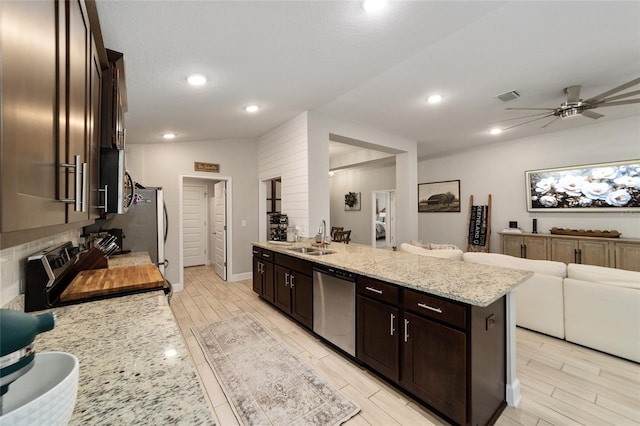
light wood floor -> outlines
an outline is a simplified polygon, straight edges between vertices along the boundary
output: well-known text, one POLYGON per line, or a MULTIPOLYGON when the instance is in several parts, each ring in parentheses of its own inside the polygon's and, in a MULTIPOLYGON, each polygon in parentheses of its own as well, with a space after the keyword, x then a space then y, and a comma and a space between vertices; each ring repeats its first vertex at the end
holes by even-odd
MULTIPOLYGON (((171 306, 191 354, 198 373, 219 425, 238 425, 234 415, 216 379, 191 331, 191 327, 235 316, 244 312, 252 314, 322 376, 361 407, 361 412, 345 424, 350 426, 363 425, 440 425, 446 422, 382 380, 333 351, 304 329, 262 300, 252 290, 250 280, 231 283, 221 281, 210 266, 185 268, 185 290, 173 295, 171 306)), ((522 403, 518 409, 507 408, 497 422, 498 425, 640 425, 640 365, 527 330, 517 328, 517 374, 521 383, 522 403)))

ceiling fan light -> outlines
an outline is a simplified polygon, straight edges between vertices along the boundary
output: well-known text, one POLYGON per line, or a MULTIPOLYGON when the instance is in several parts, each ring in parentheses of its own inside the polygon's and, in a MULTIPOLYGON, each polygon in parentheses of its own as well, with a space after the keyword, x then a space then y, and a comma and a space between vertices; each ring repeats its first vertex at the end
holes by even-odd
POLYGON ((578 115, 581 115, 581 110, 578 108, 570 108, 561 111, 560 115, 562 119, 574 117, 578 115))
POLYGON ((165 139, 173 139, 178 135, 175 133, 171 132, 167 132, 162 135, 162 137, 165 139))
POLYGON ((502 133, 503 130, 500 128, 493 128, 488 132, 492 135, 497 135, 501 133, 502 133))
POLYGON ((246 112, 253 113, 258 111, 259 110, 259 106, 255 105, 249 105, 244 108, 246 112))

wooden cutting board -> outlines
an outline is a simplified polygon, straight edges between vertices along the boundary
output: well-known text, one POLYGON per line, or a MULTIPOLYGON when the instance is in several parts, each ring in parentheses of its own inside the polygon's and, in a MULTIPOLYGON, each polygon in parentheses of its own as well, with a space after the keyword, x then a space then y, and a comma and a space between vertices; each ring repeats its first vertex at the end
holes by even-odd
POLYGON ((106 269, 98 269, 81 271, 74 279, 61 295, 60 300, 64 302, 102 296, 107 296, 116 293, 157 288, 161 288, 164 284, 164 280, 157 267, 152 264, 147 264, 143 265, 131 266, 106 269))

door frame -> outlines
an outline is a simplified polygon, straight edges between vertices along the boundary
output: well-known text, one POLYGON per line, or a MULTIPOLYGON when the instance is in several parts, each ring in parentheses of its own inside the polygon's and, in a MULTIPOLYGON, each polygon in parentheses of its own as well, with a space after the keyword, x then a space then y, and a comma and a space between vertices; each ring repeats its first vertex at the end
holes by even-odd
MULTIPOLYGON (((183 193, 184 179, 199 179, 209 181, 226 181, 226 204, 227 234, 226 238, 227 244, 227 262, 226 270, 227 282, 233 281, 233 276, 229 270, 229 266, 232 265, 233 249, 233 238, 232 240, 233 227, 229 226, 232 216, 232 178, 229 176, 207 176, 192 174, 184 174, 178 176, 179 183, 178 188, 178 223, 182 224, 183 220, 183 193)), ((179 282, 184 284, 183 235, 182 225, 178 229, 179 237, 179 282)))
POLYGON ((376 194, 385 194, 387 198, 387 226, 385 240, 386 248, 393 248, 395 245, 395 220, 396 222, 395 189, 389 190, 376 190, 372 191, 372 200, 371 219, 371 238, 373 248, 377 248, 377 244, 375 228, 376 204, 376 194))
MULTIPOLYGON (((202 242, 204 249, 207 250, 206 254, 204 256, 204 265, 210 265, 209 257, 210 259, 210 253, 207 253, 210 249, 210 231, 211 225, 209 219, 210 214, 209 211, 209 182, 201 179, 198 183, 190 182, 186 182, 183 180, 182 186, 183 194, 184 195, 184 185, 193 186, 200 186, 204 188, 205 192, 205 198, 206 200, 204 208, 204 216, 206 221, 205 230, 205 241, 202 242)), ((180 229, 184 239, 184 223, 180 223, 180 229)), ((184 246, 183 248, 183 252, 182 256, 184 256, 184 246)), ((182 198, 182 202, 184 202, 184 198, 182 198)), ((184 264, 184 258, 183 261, 184 264)))

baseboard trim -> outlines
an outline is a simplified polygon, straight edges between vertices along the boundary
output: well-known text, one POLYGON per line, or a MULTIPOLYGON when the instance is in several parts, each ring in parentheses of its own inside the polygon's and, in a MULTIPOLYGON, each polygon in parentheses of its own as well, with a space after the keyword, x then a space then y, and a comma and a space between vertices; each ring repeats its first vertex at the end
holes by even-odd
POLYGON ((230 282, 242 281, 245 280, 252 279, 252 272, 244 272, 246 273, 235 274, 231 275, 228 280, 230 282))

